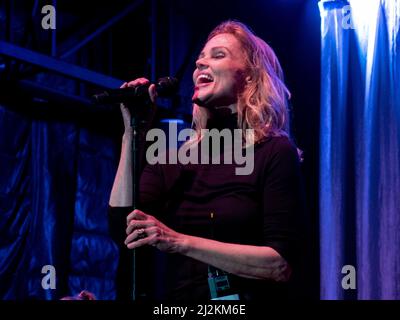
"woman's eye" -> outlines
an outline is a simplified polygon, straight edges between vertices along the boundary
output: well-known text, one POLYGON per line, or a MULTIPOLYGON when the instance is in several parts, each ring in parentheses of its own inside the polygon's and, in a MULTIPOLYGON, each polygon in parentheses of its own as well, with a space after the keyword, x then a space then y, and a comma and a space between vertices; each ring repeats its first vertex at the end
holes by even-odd
POLYGON ((221 58, 225 57, 225 54, 221 52, 219 54, 218 52, 215 56, 215 58, 221 58))

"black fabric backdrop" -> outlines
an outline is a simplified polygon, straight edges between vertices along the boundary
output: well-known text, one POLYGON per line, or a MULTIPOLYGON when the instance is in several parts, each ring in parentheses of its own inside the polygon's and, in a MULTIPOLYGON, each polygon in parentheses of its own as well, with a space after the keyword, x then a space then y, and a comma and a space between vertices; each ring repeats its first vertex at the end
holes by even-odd
MULTIPOLYGON (((99 130, 92 130, 97 126, 82 126, 78 114, 66 120, 63 116, 53 118, 33 116, 34 112, 20 112, 0 105, 0 299, 58 299, 67 295, 74 295, 85 289, 94 293, 98 299, 115 299, 115 289, 114 280, 118 259, 118 251, 109 236, 107 221, 107 203, 118 160, 118 151, 112 137, 99 130), (42 273, 42 268, 47 265, 54 266, 56 278, 55 289, 46 288, 48 272, 42 273)), ((87 117, 84 121, 96 121, 87 117)))

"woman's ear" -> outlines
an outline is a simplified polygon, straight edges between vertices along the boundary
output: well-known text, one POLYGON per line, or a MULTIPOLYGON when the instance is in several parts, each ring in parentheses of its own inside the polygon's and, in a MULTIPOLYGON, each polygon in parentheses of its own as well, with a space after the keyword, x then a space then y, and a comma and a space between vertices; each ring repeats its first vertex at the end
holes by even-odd
POLYGON ((249 74, 248 76, 246 76, 245 80, 247 84, 251 83, 252 82, 252 78, 249 74))

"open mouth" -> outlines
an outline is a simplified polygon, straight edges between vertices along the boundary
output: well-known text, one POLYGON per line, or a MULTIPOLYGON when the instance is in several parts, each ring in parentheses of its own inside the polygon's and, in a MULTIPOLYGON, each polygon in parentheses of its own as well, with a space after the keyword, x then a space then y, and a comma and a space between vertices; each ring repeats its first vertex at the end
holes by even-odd
POLYGON ((200 74, 197 78, 196 85, 198 86, 202 85, 206 85, 214 81, 213 77, 211 75, 207 74, 200 74))

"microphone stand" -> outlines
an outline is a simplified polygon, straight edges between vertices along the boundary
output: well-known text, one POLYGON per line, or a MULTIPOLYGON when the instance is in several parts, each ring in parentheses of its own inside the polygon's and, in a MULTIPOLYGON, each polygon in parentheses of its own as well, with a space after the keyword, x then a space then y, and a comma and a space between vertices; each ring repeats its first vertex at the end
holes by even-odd
MULTIPOLYGON (((129 99, 118 103, 124 103, 130 113, 130 126, 132 134, 132 138, 130 144, 131 149, 130 153, 132 162, 131 167, 132 191, 132 201, 131 205, 133 209, 138 209, 140 201, 139 196, 139 185, 141 169, 146 142, 141 132, 150 129, 157 111, 156 105, 151 102, 147 97, 129 97, 129 99)), ((137 285, 137 271, 143 271, 141 267, 137 269, 137 261, 138 253, 137 249, 128 249, 124 244, 124 237, 126 226, 126 212, 122 215, 109 215, 109 228, 111 237, 118 247, 119 251, 119 261, 116 276, 116 295, 118 300, 127 301, 135 301, 141 298, 145 298, 147 294, 146 290, 138 289, 142 284, 137 285)), ((107 101, 94 101, 97 103, 107 103, 107 101)), ((140 251, 140 255, 148 253, 144 251, 140 251)))
MULTIPOLYGON (((132 190, 133 188, 132 200, 133 208, 136 209, 138 208, 139 194, 139 163, 140 159, 139 154, 139 131, 138 118, 134 108, 130 108, 131 119, 131 123, 130 123, 133 135, 131 143, 132 161, 132 190)), ((137 299, 136 276, 136 248, 132 252, 132 280, 131 297, 134 302, 137 299)))
MULTIPOLYGON (((147 100, 141 99, 136 99, 131 105, 127 104, 130 112, 131 118, 130 124, 133 135, 131 143, 132 174, 132 204, 134 209, 138 209, 139 205, 139 190, 141 166, 140 166, 142 158, 141 155, 140 140, 141 134, 140 136, 141 125, 152 123, 156 110, 155 106, 147 100), (142 106, 139 109, 138 105, 142 106), (152 105, 154 109, 151 108, 152 105)), ((134 301, 140 297, 140 293, 137 289, 136 276, 137 266, 136 262, 137 254, 136 249, 133 249, 131 255, 131 264, 132 262, 131 271, 131 299, 134 301)))
MULTIPOLYGON (((118 89, 112 90, 92 96, 92 100, 96 104, 126 103, 131 115, 130 125, 133 135, 131 143, 132 175, 132 205, 135 210, 139 205, 139 190, 140 164, 142 159, 140 149, 140 124, 148 122, 152 122, 157 109, 150 110, 152 114, 147 121, 139 121, 143 113, 149 111, 147 107, 156 106, 151 103, 147 92, 148 86, 140 86, 129 91, 118 89)), ((120 252, 120 256, 117 274, 117 279, 116 283, 117 289, 117 298, 133 300, 137 300, 138 294, 136 283, 136 249, 128 250, 123 244, 120 233, 119 235, 121 222, 126 226, 126 217, 119 215, 115 218, 109 215, 109 222, 112 239, 118 244, 120 252), (126 286, 126 277, 129 277, 128 282, 131 282, 131 287, 126 286), (125 218, 122 222, 121 218, 125 218), (114 232, 115 228, 116 234, 114 232)), ((170 77, 159 78, 156 86, 159 97, 169 97, 175 94, 178 90, 178 79, 170 77)))

